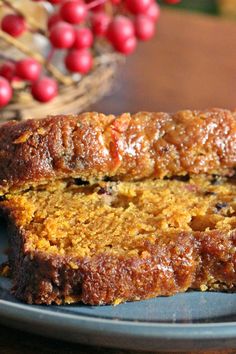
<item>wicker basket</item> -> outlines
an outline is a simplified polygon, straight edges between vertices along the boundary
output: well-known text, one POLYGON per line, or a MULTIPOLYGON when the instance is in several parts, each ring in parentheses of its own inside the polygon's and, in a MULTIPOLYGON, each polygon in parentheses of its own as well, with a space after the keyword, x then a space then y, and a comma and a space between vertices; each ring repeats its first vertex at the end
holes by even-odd
POLYGON ((84 76, 77 82, 67 85, 60 85, 59 94, 53 101, 46 104, 40 103, 34 100, 29 92, 23 88, 17 90, 11 103, 5 108, 0 111, 0 120, 2 121, 14 119, 19 120, 30 118, 39 118, 51 114, 78 113, 84 110, 110 91, 117 68, 124 60, 122 56, 115 53, 108 52, 106 53, 102 53, 98 56, 96 58, 93 70, 88 75, 84 76))
MULTIPOLYGON (((59 84, 59 95, 50 102, 46 104, 40 103, 33 99, 26 82, 14 82, 14 96, 10 103, 0 111, 0 121, 15 119, 20 120, 34 117, 39 118, 51 114, 78 113, 84 110, 111 90, 111 87, 117 67, 124 61, 124 56, 112 51, 110 47, 102 41, 98 41, 93 49, 94 62, 93 69, 86 75, 69 75, 63 72, 63 67, 60 67, 60 60, 48 64, 45 58, 47 50, 47 44, 43 43, 44 37, 46 33, 45 26, 46 21, 44 11, 38 4, 28 0, 23 0, 20 2, 13 0, 10 5, 17 11, 25 16, 33 28, 37 28, 41 33, 38 39, 31 33, 26 33, 19 41, 0 30, 0 57, 7 57, 15 60, 25 55, 33 57, 40 62, 46 71, 56 78, 59 84), (40 22, 37 21, 38 18, 34 18, 33 13, 40 15, 40 22)), ((3 14, 5 7, 0 8, 0 19, 3 14)), ((5 0, 4 3, 11 3, 5 0)))

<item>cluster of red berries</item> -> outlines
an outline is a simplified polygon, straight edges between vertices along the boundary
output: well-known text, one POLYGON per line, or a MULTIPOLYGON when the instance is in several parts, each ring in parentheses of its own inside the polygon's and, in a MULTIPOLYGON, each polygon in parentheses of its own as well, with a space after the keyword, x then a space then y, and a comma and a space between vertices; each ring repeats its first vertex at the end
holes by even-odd
MULTIPOLYGON (((155 24, 159 17, 160 11, 159 6, 154 0, 48 0, 54 7, 54 12, 48 19, 48 38, 52 48, 51 55, 56 50, 65 50, 64 63, 66 69, 73 73, 87 74, 91 69, 93 65, 93 56, 91 52, 94 43, 98 37, 103 37, 111 44, 114 50, 127 55, 132 53, 135 49, 137 44, 137 40, 148 40, 153 37, 155 30, 155 24), (105 9, 107 1, 109 1, 113 9, 114 16, 109 15, 105 9)), ((57 95, 58 89, 57 82, 52 78, 44 76, 41 65, 34 58, 26 58, 17 62, 13 61, 5 61, 0 67, 0 108, 6 105, 11 99, 13 94, 11 84, 15 80, 23 80, 27 82, 33 97, 40 102, 48 102, 57 95)), ((17 13, 12 13, 4 16, 1 22, 1 29, 13 37, 20 37, 28 28, 25 18, 17 13)), ((176 4, 181 0, 164 0, 170 4, 176 4)))
POLYGON ((12 82, 20 80, 23 80, 29 83, 30 89, 33 97, 37 100, 41 102, 47 102, 53 98, 57 95, 58 89, 57 82, 52 78, 44 76, 40 77, 42 72, 42 67, 35 59, 31 58, 25 58, 17 62, 9 61, 5 61, 0 67, 0 107, 6 106, 11 99, 13 92, 11 85, 12 82))

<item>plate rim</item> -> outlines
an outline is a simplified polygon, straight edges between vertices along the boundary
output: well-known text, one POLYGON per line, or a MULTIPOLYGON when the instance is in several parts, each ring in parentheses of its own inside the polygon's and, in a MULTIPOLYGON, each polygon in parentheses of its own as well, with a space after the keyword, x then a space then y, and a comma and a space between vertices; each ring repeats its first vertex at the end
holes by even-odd
POLYGON ((127 320, 115 318, 106 318, 95 316, 88 316, 84 314, 80 314, 68 313, 60 311, 60 307, 58 305, 58 311, 51 311, 48 305, 48 309, 41 307, 34 307, 34 305, 30 305, 6 300, 0 298, 0 315, 5 315, 7 312, 17 317, 23 314, 23 316, 33 313, 40 315, 40 320, 42 315, 53 318, 61 318, 70 320, 80 321, 78 320, 90 322, 108 324, 106 325, 117 323, 115 324, 120 324, 123 326, 146 327, 153 327, 151 328, 159 327, 164 329, 168 328, 177 329, 197 329, 216 328, 220 328, 224 327, 229 328, 233 327, 235 330, 235 337, 236 335, 236 321, 210 323, 170 323, 154 322, 150 322, 139 320, 127 320), (17 310, 16 312, 13 310, 17 310))
POLYGON ((52 311, 48 309, 31 305, 0 299, 0 323, 12 327, 25 331, 57 339, 62 339, 71 342, 123 349, 140 350, 150 350, 169 351, 178 349, 183 351, 190 350, 223 349, 236 349, 236 321, 212 323, 158 323, 126 320, 114 318, 105 318, 82 314, 67 313, 58 311, 52 311))

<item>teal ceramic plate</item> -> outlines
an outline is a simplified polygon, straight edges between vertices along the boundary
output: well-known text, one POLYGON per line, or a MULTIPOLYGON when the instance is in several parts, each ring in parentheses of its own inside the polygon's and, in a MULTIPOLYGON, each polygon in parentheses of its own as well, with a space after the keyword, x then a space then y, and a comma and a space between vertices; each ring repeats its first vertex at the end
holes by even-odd
MULTIPOLYGON (((33 306, 20 303, 10 294, 11 280, 0 277, 0 323, 30 332, 74 342, 131 349, 148 350, 177 350, 217 349, 236 348, 236 294, 191 292, 170 297, 161 297, 146 301, 127 303, 116 306, 106 306, 98 307, 81 305, 83 304, 64 306, 33 306)), ((5 231, 1 229, 0 246, 0 261, 4 261, 6 257, 4 253, 7 246, 5 231)))

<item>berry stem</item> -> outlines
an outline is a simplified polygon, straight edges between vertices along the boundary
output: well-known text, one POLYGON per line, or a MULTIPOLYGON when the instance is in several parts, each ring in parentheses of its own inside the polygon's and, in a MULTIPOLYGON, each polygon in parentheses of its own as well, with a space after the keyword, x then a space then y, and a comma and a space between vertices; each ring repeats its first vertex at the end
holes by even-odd
POLYGON ((49 64, 52 60, 55 53, 55 48, 53 47, 51 47, 46 60, 46 63, 49 64))
POLYGON ((87 10, 89 10, 99 5, 103 4, 108 0, 95 0, 86 5, 87 6, 87 10))
POLYGON ((2 39, 6 42, 14 46, 26 55, 31 57, 38 61, 40 64, 44 65, 51 74, 60 82, 66 85, 70 85, 74 82, 71 78, 62 74, 55 66, 50 63, 47 63, 47 60, 40 54, 30 50, 29 47, 22 42, 13 37, 5 32, 1 30, 0 31, 0 39, 2 39))

